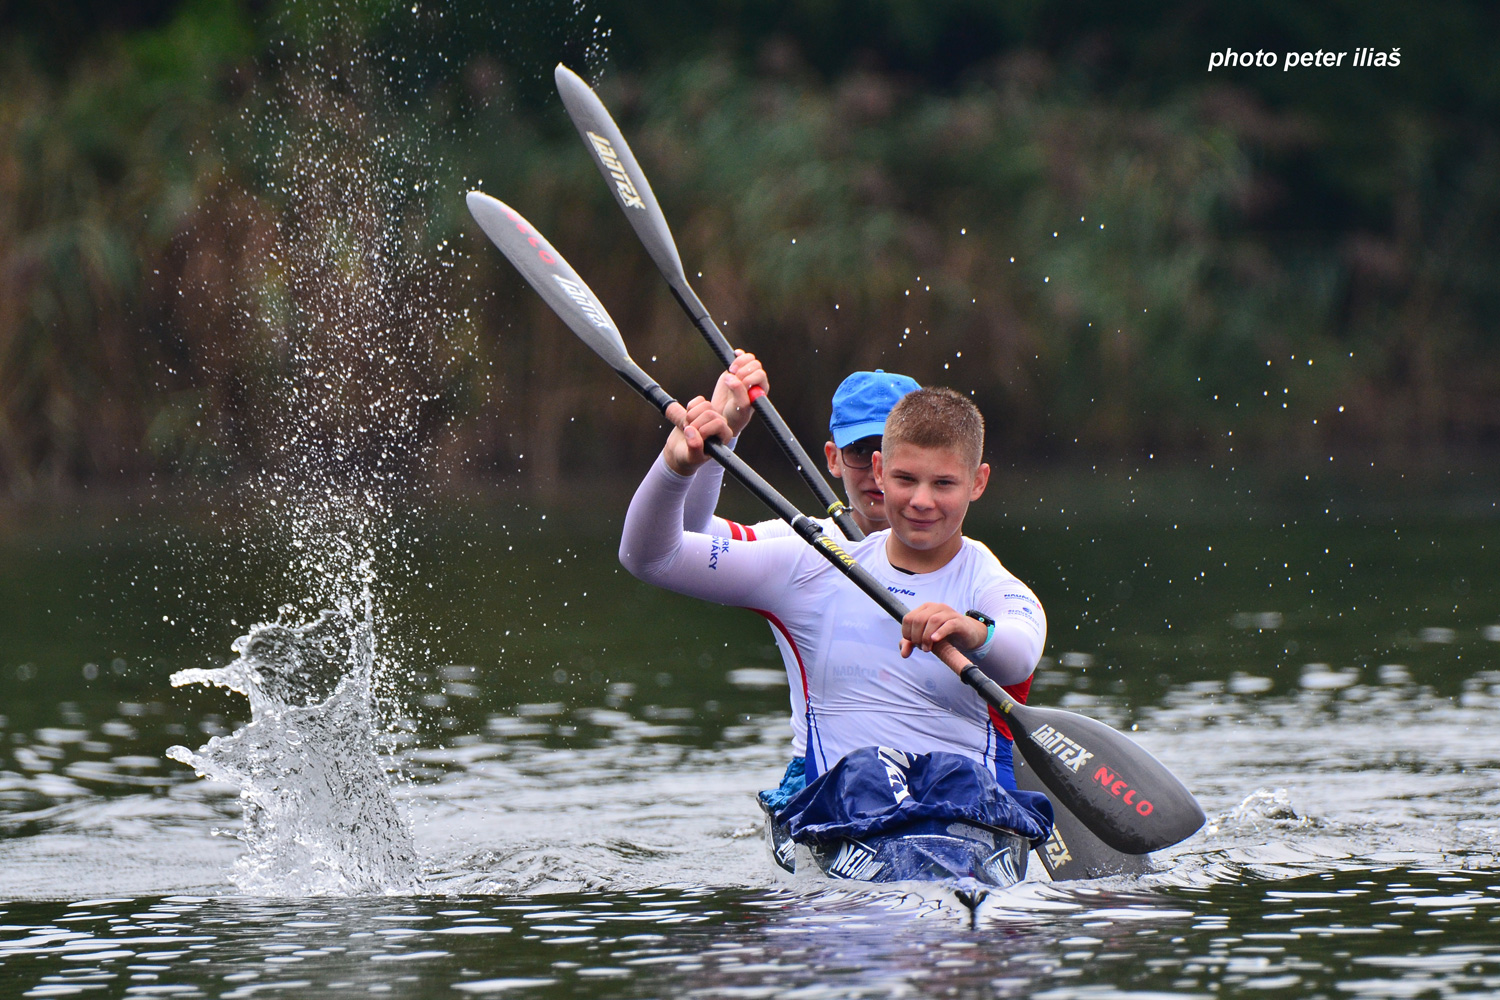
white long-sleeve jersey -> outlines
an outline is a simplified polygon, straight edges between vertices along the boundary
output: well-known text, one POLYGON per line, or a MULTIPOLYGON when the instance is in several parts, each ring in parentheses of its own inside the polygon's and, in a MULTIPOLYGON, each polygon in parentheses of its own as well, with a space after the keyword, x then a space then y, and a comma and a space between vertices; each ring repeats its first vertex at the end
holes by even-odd
MULTIPOLYGON (((1010 741, 982 700, 933 654, 915 651, 906 660, 899 656, 900 625, 801 539, 790 535, 749 540, 683 530, 683 504, 692 479, 672 473, 659 458, 631 502, 621 543, 620 561, 636 577, 676 592, 761 613, 778 632, 797 667, 792 695, 802 695, 809 780, 858 747, 880 745, 919 754, 939 750, 963 754, 992 768, 1002 784, 1011 785, 1010 741)), ((988 675, 1022 695, 1045 643, 1045 615, 1034 594, 1002 566, 986 546, 968 538, 950 563, 929 574, 910 574, 893 568, 886 557, 886 530, 846 547, 851 556, 909 606, 931 601, 985 613, 996 622, 995 637, 977 664, 988 675)))
MULTIPOLYGON (((714 512, 718 504, 723 482, 723 467, 715 463, 703 465, 691 478, 683 503, 683 528, 688 531, 746 541, 795 536, 787 522, 776 519, 744 524, 716 516, 714 512)), ((788 679, 792 756, 805 756, 807 743, 806 698, 798 654, 784 631, 772 623, 770 629, 775 646, 782 659, 788 679)), ((849 541, 830 516, 815 519, 825 533, 843 545, 849 541)), ((732 449, 736 439, 729 442, 732 449)))

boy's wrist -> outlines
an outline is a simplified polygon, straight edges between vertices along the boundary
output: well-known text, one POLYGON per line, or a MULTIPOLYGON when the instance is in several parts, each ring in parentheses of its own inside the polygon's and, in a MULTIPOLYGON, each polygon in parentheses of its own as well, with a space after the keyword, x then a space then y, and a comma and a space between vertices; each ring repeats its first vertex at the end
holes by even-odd
POLYGON ((662 454, 663 464, 667 471, 680 478, 687 479, 692 477, 698 466, 687 463, 670 449, 665 449, 662 454))
POLYGON ((982 657, 988 650, 993 641, 995 630, 995 621, 987 615, 977 610, 971 609, 964 614, 979 628, 984 630, 978 642, 971 646, 970 652, 977 656, 982 657))

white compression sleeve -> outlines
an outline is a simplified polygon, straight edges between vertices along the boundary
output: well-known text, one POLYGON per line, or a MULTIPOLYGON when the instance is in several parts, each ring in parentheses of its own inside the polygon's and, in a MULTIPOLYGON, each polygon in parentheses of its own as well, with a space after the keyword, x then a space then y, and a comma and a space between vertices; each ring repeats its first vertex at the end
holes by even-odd
POLYGON ((1046 620, 1040 604, 1027 588, 1016 580, 988 590, 979 596, 976 609, 993 619, 996 624, 993 638, 985 655, 972 661, 990 678, 1003 685, 1018 684, 1032 674, 1045 646, 1046 620))
POLYGON ((811 550, 796 536, 757 542, 738 541, 683 530, 683 502, 692 478, 675 474, 659 456, 633 497, 626 516, 620 547, 621 564, 637 578, 675 592, 723 604, 774 611, 790 598, 787 585, 802 555, 811 550))
MULTIPOLYGON (((724 473, 723 467, 716 462, 712 462, 698 470, 691 478, 684 501, 682 526, 684 530, 717 535, 728 535, 727 523, 713 516, 721 495, 724 473)), ((737 437, 729 441, 728 447, 733 450, 737 443, 737 437)))
MULTIPOLYGON (((692 476, 683 505, 683 530, 721 537, 736 537, 729 521, 714 514, 722 492, 724 469, 715 462, 701 468, 692 476)), ((752 539, 758 539, 789 536, 794 534, 789 525, 778 519, 770 519, 750 525, 752 539)), ((728 443, 733 450, 738 440, 737 436, 728 443)), ((838 531, 836 538, 843 541, 842 531, 838 531)), ((830 530, 837 531, 836 525, 830 530)))

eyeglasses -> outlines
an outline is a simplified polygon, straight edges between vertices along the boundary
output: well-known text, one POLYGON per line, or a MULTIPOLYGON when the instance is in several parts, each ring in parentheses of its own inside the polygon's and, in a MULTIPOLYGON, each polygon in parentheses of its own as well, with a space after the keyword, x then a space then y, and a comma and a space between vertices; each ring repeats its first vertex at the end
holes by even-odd
POLYGON ((843 464, 847 467, 853 469, 866 469, 872 466, 873 454, 881 448, 881 438, 874 436, 861 439, 845 446, 840 450, 843 464))

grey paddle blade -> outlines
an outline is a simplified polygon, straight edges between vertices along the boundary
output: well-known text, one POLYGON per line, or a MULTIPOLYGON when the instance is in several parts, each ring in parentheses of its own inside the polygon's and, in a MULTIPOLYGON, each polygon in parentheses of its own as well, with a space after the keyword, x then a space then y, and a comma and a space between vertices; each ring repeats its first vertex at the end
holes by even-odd
POLYGON ((610 186, 615 197, 650 255, 675 288, 686 288, 686 280, 679 254, 663 214, 646 179, 626 141, 601 100, 579 76, 561 63, 555 69, 555 82, 570 118, 610 186))
MULTIPOLYGON (((1067 711, 1020 704, 949 643, 938 644, 939 655, 993 708, 996 722, 1003 716, 1015 736, 1015 747, 1055 801, 1059 801, 1107 846, 1124 854, 1143 855, 1177 844, 1199 830, 1207 818, 1193 794, 1165 765, 1125 735, 1096 720, 1067 711)), ((871 594, 886 607, 885 594, 871 594)))
POLYGON ((1016 730, 1016 747, 1050 792, 1061 798, 1083 824, 1111 848, 1125 854, 1146 854, 1178 843, 1199 830, 1207 818, 1198 802, 1181 781, 1143 748, 1101 722, 1063 710, 1013 705, 1007 713, 1012 728, 1016 730))
MULTIPOLYGON (((1140 874, 1152 870, 1149 856, 1126 854, 1114 850, 1100 840, 1056 797, 1052 797, 1055 818, 1053 833, 1035 850, 1043 866, 1054 881, 1092 879, 1125 874, 1140 874)), ((1018 789, 1046 794, 1048 790, 1021 756, 1014 759, 1014 773, 1018 789)))
MULTIPOLYGON (((583 80, 560 63, 555 70, 555 81, 569 115, 615 197, 652 260, 667 281, 677 299, 726 368, 734 361, 735 351, 687 280, 671 231, 643 171, 605 106, 583 80)), ((756 387, 750 393, 753 406, 824 510, 831 514, 846 537, 858 540, 864 537, 850 513, 821 476, 820 469, 792 433, 770 400, 756 387)))
POLYGON ((486 234, 561 319, 593 350, 618 370, 635 367, 616 325, 591 290, 547 240, 516 211, 504 203, 482 192, 470 191, 466 199, 469 210, 486 234))

